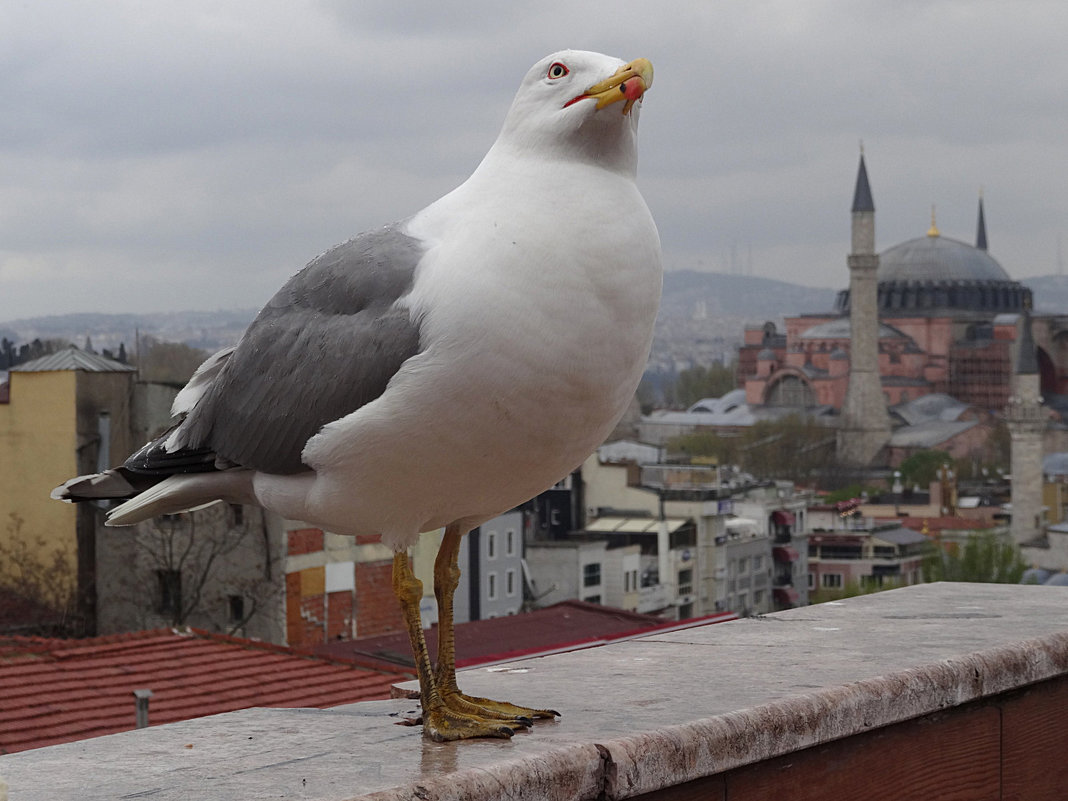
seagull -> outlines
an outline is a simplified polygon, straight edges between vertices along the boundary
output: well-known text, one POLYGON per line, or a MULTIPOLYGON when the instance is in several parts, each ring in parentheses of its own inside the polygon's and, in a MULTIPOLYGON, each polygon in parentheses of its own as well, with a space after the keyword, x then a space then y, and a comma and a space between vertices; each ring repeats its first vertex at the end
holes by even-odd
POLYGON ((117 500, 105 524, 123 526, 219 501, 258 505, 289 519, 302 520, 343 535, 376 535, 393 550, 393 588, 402 608, 419 678, 424 736, 437 740, 508 736, 558 712, 468 696, 457 689, 452 611, 461 539, 468 531, 539 494, 573 471, 609 434, 631 401, 648 358, 662 279, 659 237, 652 217, 636 185, 638 111, 654 74, 647 58, 631 61, 568 49, 546 57, 529 69, 507 113, 499 136, 471 176, 455 190, 402 221, 357 236, 313 259, 268 302, 237 344, 208 358, 174 399, 172 427, 111 470, 68 480, 51 494, 67 502, 117 500), (436 664, 430 660, 418 613, 423 587, 412 571, 409 552, 420 532, 445 529, 433 570, 440 622, 436 664))

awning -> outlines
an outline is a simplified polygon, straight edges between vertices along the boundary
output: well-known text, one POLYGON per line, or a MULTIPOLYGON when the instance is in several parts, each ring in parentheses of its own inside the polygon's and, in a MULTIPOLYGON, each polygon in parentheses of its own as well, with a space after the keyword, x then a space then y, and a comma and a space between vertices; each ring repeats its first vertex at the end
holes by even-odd
MULTIPOLYGON (((656 533, 660 530, 661 520, 655 518, 647 517, 605 516, 588 522, 585 531, 607 533, 656 533)), ((689 518, 665 518, 668 531, 672 533, 691 522, 689 518)))
POLYGON ((788 546, 776 546, 772 548, 773 560, 777 562, 794 562, 800 560, 800 554, 795 548, 788 546))
POLYGON ((774 510, 771 516, 773 522, 780 525, 786 525, 793 526, 795 523, 795 514, 784 510, 774 510))
POLYGON ((781 604, 799 604, 800 596, 797 590, 791 587, 785 587, 783 588, 773 588, 773 597, 775 601, 781 604))
POLYGON ((733 516, 726 519, 724 525, 729 530, 750 530, 755 532, 758 527, 757 520, 738 516, 733 516))

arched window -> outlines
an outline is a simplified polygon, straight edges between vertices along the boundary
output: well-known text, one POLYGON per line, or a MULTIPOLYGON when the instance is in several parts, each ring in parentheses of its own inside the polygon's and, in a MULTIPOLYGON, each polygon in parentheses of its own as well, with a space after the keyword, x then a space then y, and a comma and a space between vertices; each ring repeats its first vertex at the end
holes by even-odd
POLYGON ((816 396, 811 386, 796 375, 784 375, 771 385, 768 389, 766 397, 766 405, 784 407, 810 407, 816 405, 816 396))

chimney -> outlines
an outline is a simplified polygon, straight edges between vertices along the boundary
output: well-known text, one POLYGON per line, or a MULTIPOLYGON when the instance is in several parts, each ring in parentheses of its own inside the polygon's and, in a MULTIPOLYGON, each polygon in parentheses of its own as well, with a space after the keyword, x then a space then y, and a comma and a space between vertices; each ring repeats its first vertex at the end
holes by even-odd
POLYGON ((153 694, 152 689, 138 689, 133 691, 136 705, 136 728, 140 729, 148 727, 149 723, 149 700, 153 694))

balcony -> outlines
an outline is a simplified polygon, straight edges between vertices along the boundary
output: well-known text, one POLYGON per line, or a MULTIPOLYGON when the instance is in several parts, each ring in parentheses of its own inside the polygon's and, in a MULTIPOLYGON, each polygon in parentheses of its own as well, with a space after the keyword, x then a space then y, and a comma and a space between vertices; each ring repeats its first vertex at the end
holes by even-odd
POLYGON ((640 588, 636 611, 644 614, 656 612, 666 609, 671 606, 675 599, 675 594, 672 587, 667 584, 654 584, 640 588))
POLYGON ((716 466, 704 465, 678 465, 659 464, 655 465, 642 465, 640 469, 640 482, 642 486, 657 490, 665 499, 692 500, 706 500, 731 496, 731 488, 721 481, 720 469, 716 466))
POLYGON ((1063 798, 1068 781, 1068 725, 1068 596, 1063 588, 933 583, 737 621, 669 632, 580 651, 465 671, 460 684, 473 693, 557 707, 565 716, 506 741, 423 742, 419 729, 396 724, 418 706, 406 698, 316 710, 253 709, 119 734, 0 757, 0 769, 15 800, 150 798, 160 801, 289 798, 338 801, 342 799, 725 799, 744 801, 781 797, 797 801, 839 798, 1051 800, 1063 798))

